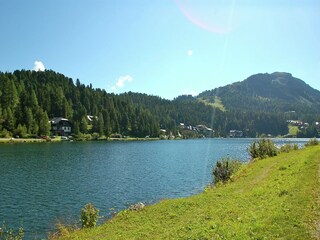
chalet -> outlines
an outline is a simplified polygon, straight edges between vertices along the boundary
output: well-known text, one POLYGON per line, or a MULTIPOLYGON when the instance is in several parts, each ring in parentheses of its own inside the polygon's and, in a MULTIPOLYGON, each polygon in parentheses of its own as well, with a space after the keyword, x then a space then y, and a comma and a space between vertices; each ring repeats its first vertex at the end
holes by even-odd
POLYGON ((60 117, 55 117, 50 121, 51 125, 51 133, 55 135, 63 136, 67 136, 71 135, 72 125, 70 121, 68 119, 60 117))
POLYGON ((201 134, 205 135, 207 137, 213 137, 215 133, 216 132, 212 129, 207 127, 208 126, 202 125, 197 125, 195 128, 196 131, 201 134))
POLYGON ((229 137, 232 138, 239 138, 243 137, 243 132, 238 130, 230 130, 229 133, 229 137))

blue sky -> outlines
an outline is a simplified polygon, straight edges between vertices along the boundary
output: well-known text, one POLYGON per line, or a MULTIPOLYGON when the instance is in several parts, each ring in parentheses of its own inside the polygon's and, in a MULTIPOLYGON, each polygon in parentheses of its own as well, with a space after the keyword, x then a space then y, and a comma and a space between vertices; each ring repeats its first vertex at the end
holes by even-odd
POLYGON ((279 71, 289 72, 305 81, 314 88, 320 89, 320 0, 274 0, 267 1, 257 0, 134 0, 119 0, 115 1, 103 0, 57 0, 53 1, 33 0, 3 0, 0 4, 0 72, 13 71, 17 69, 33 69, 36 61, 37 68, 41 68, 42 63, 46 69, 51 69, 86 84, 92 83, 93 87, 106 89, 107 92, 119 93, 129 91, 148 93, 170 99, 182 94, 190 93, 195 94, 234 82, 243 80, 252 74, 279 71))

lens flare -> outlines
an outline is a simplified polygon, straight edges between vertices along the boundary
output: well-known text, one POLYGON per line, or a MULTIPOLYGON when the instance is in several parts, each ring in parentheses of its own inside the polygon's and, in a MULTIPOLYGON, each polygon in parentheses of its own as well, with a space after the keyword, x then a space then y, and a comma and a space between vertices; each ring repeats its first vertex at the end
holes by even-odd
POLYGON ((220 34, 224 34, 230 32, 232 28, 232 21, 234 13, 234 0, 175 0, 178 7, 185 17, 193 24, 207 31, 216 33, 220 34))

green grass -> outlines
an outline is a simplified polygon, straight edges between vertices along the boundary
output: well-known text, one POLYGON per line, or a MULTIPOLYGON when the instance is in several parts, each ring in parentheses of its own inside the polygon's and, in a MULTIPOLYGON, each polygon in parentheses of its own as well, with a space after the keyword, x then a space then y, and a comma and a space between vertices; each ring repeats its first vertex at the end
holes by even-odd
MULTIPOLYGON (((48 142, 46 139, 38 138, 0 138, 0 143, 35 143, 44 142, 48 142)), ((60 142, 61 140, 61 136, 56 136, 55 138, 51 138, 49 142, 56 142, 60 142)))
POLYGON ((320 215, 320 186, 319 182, 320 166, 320 146, 316 146, 281 154, 276 157, 259 160, 250 163, 245 166, 233 177, 233 181, 225 185, 221 185, 208 189, 200 194, 182 199, 164 200, 154 205, 148 206, 138 212, 124 211, 107 223, 95 228, 71 232, 66 231, 61 239, 242 239, 319 239, 320 215))
POLYGON ((210 101, 206 99, 200 98, 197 100, 203 103, 208 106, 210 106, 214 108, 217 108, 224 112, 226 111, 226 110, 221 100, 221 98, 220 98, 216 96, 215 95, 214 102, 210 102, 210 101))
POLYGON ((289 131, 289 135, 293 136, 297 136, 298 132, 299 132, 299 128, 297 126, 293 126, 289 125, 288 127, 289 131))
POLYGON ((44 139, 38 138, 40 139, 32 138, 0 138, 0 143, 24 143, 41 142, 46 142, 46 140, 44 139))

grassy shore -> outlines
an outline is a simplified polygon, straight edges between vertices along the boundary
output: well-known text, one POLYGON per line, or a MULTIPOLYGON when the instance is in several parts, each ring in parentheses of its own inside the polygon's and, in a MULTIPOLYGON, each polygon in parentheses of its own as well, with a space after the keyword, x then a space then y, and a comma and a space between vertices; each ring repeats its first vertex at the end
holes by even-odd
MULTIPOLYGON (((49 142, 58 142, 63 141, 60 136, 56 136, 58 137, 48 139, 36 138, 0 138, 0 144, 3 143, 30 143, 49 142)), ((159 138, 104 138, 92 139, 88 140, 84 138, 75 138, 74 141, 152 141, 159 140, 159 138)))
MULTIPOLYGON (((48 142, 48 140, 40 138, 0 138, 0 144, 3 143, 35 143, 44 142, 48 142)), ((56 138, 58 139, 52 139, 49 141, 58 142, 56 141, 61 141, 61 138, 56 138)))
POLYGON ((126 210, 121 212, 114 218, 108 222, 98 227, 71 232, 65 231, 61 239, 242 239, 320 239, 320 146, 314 146, 305 149, 282 154, 277 157, 253 161, 245 166, 233 177, 232 182, 207 189, 202 193, 188 198, 168 200, 164 200, 154 205, 148 206, 139 211, 132 211, 126 210))

